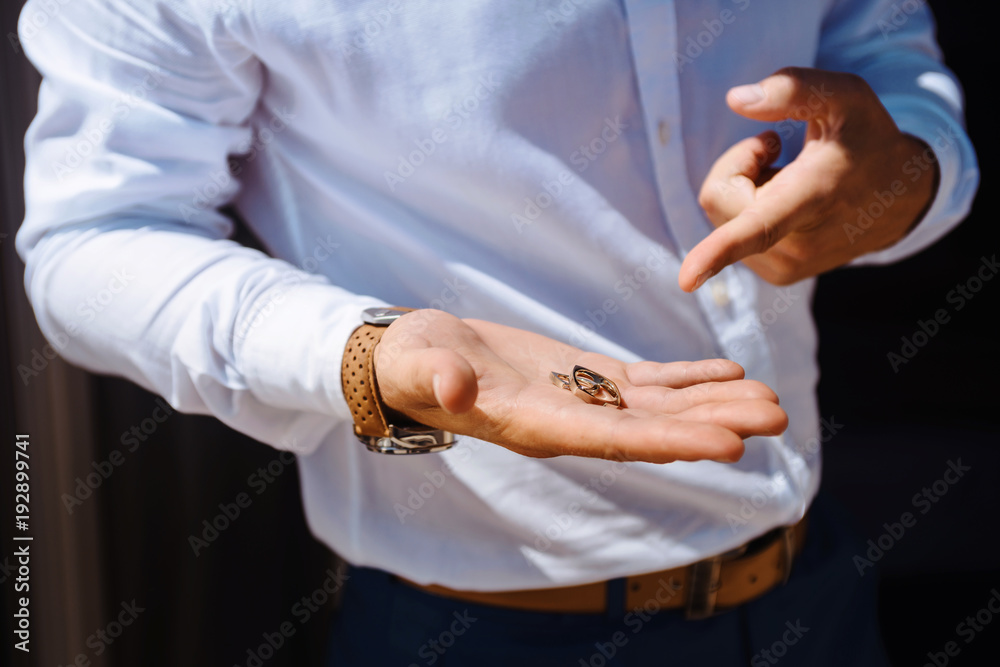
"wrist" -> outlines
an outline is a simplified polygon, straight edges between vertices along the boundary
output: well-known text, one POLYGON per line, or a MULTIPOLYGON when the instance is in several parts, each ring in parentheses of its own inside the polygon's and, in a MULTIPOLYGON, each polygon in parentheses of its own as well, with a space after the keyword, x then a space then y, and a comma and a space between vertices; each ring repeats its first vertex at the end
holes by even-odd
POLYGON ((900 240, 912 232, 924 218, 932 206, 937 194, 940 182, 940 170, 937 159, 932 148, 924 141, 912 135, 903 134, 904 144, 902 170, 908 177, 907 194, 910 199, 909 211, 903 218, 904 226, 896 241, 900 240))
POLYGON ((363 324, 352 333, 345 346, 341 374, 343 392, 353 417, 355 434, 370 451, 392 454, 406 454, 442 451, 451 447, 454 442, 454 434, 416 423, 384 404, 376 373, 375 357, 383 335, 395 321, 410 310, 405 308, 371 308, 363 312, 363 324))

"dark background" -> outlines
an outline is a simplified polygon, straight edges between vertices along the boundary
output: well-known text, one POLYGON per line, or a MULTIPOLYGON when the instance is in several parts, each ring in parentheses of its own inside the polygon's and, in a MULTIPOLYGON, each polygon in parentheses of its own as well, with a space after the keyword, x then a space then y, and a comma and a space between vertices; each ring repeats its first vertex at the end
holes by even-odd
POLYGON ((1000 587, 1000 447, 996 379, 1000 370, 996 325, 1000 293, 1000 280, 991 280, 960 310, 946 300, 949 292, 975 275, 985 258, 1000 253, 1000 235, 997 230, 996 152, 998 148, 993 120, 996 59, 983 45, 990 43, 992 27, 974 3, 932 2, 946 63, 957 74, 965 89, 967 127, 978 154, 981 173, 980 189, 969 218, 945 239, 916 256, 893 266, 837 271, 821 277, 813 306, 820 330, 821 415, 834 415, 845 426, 824 449, 824 486, 851 509, 863 539, 876 539, 906 511, 914 512, 918 521, 882 559, 880 618, 889 651, 896 665, 923 665, 949 641, 956 641, 962 650, 949 665, 1000 665, 1000 617, 968 643, 954 632, 958 624, 984 607, 994 587, 1000 587), (888 352, 900 353, 903 337, 912 338, 921 321, 930 320, 937 309, 947 308, 952 318, 896 373, 887 359, 888 352), (972 469, 923 515, 912 505, 912 497, 941 478, 948 464, 959 459, 972 469))
MULTIPOLYGON (((151 417, 157 406, 152 396, 119 379, 92 376, 58 363, 26 388, 14 369, 40 340, 26 305, 12 236, 23 213, 19 190, 23 156, 19 142, 32 112, 36 75, 4 36, 0 72, 4 112, 0 117, 0 213, 7 238, 0 238, 2 313, 0 372, 3 443, 15 432, 32 433, 34 547, 32 582, 34 664, 69 664, 79 652, 95 656, 86 639, 133 599, 146 610, 93 665, 247 665, 248 653, 287 620, 297 631, 265 666, 318 664, 331 605, 304 624, 290 612, 296 601, 320 587, 336 559, 310 537, 302 516, 296 469, 287 465, 259 497, 249 485, 249 476, 278 457, 275 451, 228 430, 213 419, 173 414, 133 453, 123 452, 124 464, 69 517, 59 498, 114 450, 123 450, 121 435, 151 417), (254 500, 221 536, 195 558, 187 539, 243 491, 254 500)), ((956 624, 983 608, 1000 579, 998 516, 1000 509, 1000 431, 996 417, 997 337, 991 326, 1000 298, 1000 280, 988 282, 960 312, 945 300, 949 291, 975 274, 982 260, 1000 250, 996 231, 991 93, 996 62, 983 56, 992 28, 975 5, 933 2, 947 61, 966 86, 968 130, 978 151, 983 181, 970 219, 944 240, 916 257, 890 267, 837 271, 820 279, 814 307, 821 332, 821 414, 844 426, 824 448, 824 487, 850 509, 862 540, 876 539, 905 511, 917 513, 917 522, 882 558, 880 615, 888 649, 896 665, 922 665, 949 641, 957 641, 962 652, 948 663, 963 666, 995 664, 1000 652, 1000 618, 967 643, 956 634, 956 624), (910 362, 894 371, 886 358, 941 307, 953 316, 910 362), (924 516, 914 509, 912 497, 941 477, 951 459, 973 468, 924 516)), ((0 570, 4 594, 0 663, 23 664, 10 650, 11 580, 0 570)), ((4 499, 0 531, 0 568, 10 551, 9 503, 4 499)), ((0 8, 3 36, 12 31, 20 2, 7 2, 0 8)), ((6 447, 0 454, 0 480, 6 497, 13 474, 6 447)))

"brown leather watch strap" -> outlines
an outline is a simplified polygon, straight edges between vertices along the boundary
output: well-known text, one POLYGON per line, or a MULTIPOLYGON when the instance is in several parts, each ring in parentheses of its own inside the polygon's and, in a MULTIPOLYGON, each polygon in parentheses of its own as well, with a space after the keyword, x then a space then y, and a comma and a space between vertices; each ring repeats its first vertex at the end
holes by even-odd
POLYGON ((373 350, 388 327, 365 324, 354 331, 346 344, 342 364, 342 385, 345 398, 349 405, 353 416, 355 433, 359 436, 380 437, 390 435, 375 377, 373 358, 373 350))
POLYGON ((363 312, 363 325, 353 332, 345 346, 341 370, 342 389, 353 416, 355 434, 368 450, 381 454, 402 455, 440 452, 451 448, 456 440, 453 433, 418 423, 384 405, 375 375, 374 352, 387 328, 400 317, 414 309, 397 307, 372 307, 363 312))

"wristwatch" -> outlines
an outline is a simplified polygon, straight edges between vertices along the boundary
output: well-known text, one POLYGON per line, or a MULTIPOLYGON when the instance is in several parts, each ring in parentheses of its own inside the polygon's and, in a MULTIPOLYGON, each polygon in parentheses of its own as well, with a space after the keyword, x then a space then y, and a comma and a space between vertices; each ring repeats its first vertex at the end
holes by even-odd
POLYGON ((400 418, 393 417, 390 424, 387 406, 382 403, 375 376, 373 352, 386 329, 391 323, 413 309, 391 307, 367 308, 362 315, 363 324, 350 337, 345 348, 342 365, 342 387, 353 416, 355 434, 370 451, 386 454, 410 454, 440 452, 452 447, 456 440, 454 434, 400 418))

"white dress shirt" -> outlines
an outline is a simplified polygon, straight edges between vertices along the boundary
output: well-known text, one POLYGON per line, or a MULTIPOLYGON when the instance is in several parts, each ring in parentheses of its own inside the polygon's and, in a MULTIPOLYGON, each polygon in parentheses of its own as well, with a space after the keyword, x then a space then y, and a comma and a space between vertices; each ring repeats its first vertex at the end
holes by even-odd
MULTIPOLYGON (((66 359, 95 371, 118 374, 164 396, 177 410, 214 415, 238 431, 299 455, 305 510, 313 533, 354 564, 378 567, 421 582, 479 591, 566 585, 673 567, 724 551, 803 515, 819 485, 821 441, 839 428, 834 414, 822 431, 816 401, 816 336, 810 312, 812 280, 776 289, 739 264, 727 269, 692 296, 677 288, 677 272, 685 253, 712 230, 694 194, 716 158, 732 144, 767 127, 730 112, 724 91, 790 65, 856 72, 868 80, 902 129, 933 145, 940 163, 940 190, 925 220, 898 245, 863 260, 884 263, 913 253, 939 238, 966 214, 979 179, 975 157, 962 127, 961 90, 941 64, 930 17, 922 4, 881 1, 443 0, 203 0, 29 0, 19 22, 23 48, 44 76, 37 116, 27 136, 27 215, 16 244, 26 263, 26 286, 43 332, 66 359), (750 438, 740 463, 625 464, 571 457, 537 461, 470 438, 444 454, 389 458, 368 452, 353 436, 339 377, 342 351, 364 308, 380 304, 435 308, 527 329, 625 360, 675 361, 728 356, 777 392, 792 421, 784 436, 750 438), (232 202, 272 256, 227 241, 232 225, 216 208, 232 202)), ((801 126, 776 123, 790 160, 801 144, 801 126)))

